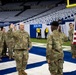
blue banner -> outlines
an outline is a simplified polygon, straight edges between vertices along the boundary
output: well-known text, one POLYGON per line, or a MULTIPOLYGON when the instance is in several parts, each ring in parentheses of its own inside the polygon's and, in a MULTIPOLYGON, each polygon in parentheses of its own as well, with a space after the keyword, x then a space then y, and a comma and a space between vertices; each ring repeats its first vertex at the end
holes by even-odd
POLYGON ((42 28, 42 24, 30 24, 33 25, 34 28, 42 28))

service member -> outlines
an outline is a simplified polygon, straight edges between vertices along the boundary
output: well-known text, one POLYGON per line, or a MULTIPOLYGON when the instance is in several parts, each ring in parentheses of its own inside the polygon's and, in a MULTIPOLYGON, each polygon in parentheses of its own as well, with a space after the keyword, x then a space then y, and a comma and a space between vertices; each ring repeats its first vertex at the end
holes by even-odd
POLYGON ((74 28, 74 24, 70 23, 69 22, 69 26, 70 28, 68 32, 69 34, 69 38, 71 46, 71 48, 72 58, 76 58, 76 45, 74 43, 73 45, 73 40, 74 28))
POLYGON ((16 62, 16 67, 18 71, 18 75, 27 75, 27 73, 23 70, 25 70, 27 65, 29 54, 29 50, 31 49, 32 45, 29 34, 24 30, 24 23, 21 22, 19 25, 19 30, 17 30, 13 32, 14 25, 12 24, 11 23, 10 30, 10 34, 14 39, 15 43, 14 48, 14 54, 16 62))
POLYGON ((49 70, 51 74, 52 75, 63 75, 63 60, 64 54, 62 48, 63 41, 64 37, 62 37, 61 33, 59 31, 59 23, 57 21, 53 21, 51 24, 51 29, 52 33, 50 35, 47 39, 47 43, 46 54, 46 58, 49 66, 49 70))

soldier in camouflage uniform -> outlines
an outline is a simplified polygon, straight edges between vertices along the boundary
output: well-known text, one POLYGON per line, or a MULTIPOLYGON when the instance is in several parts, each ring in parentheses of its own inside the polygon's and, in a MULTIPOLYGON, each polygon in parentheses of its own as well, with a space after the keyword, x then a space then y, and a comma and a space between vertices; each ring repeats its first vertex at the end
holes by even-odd
POLYGON ((65 37, 60 33, 58 29, 60 28, 58 28, 59 24, 57 21, 53 21, 55 22, 52 22, 51 27, 52 33, 47 39, 47 43, 46 54, 46 58, 49 66, 49 70, 51 74, 52 75, 63 75, 63 56, 64 56, 62 48, 63 40, 65 37))
POLYGON ((2 55, 3 45, 4 40, 4 36, 3 31, 0 30, 0 62, 2 59, 1 60, 2 55))
MULTIPOLYGON (((12 36, 10 35, 10 31, 9 29, 7 32, 7 43, 8 51, 9 59, 13 58, 13 52, 14 44, 14 40, 12 36)), ((10 30, 10 25, 9 24, 9 28, 10 30)))
POLYGON ((1 31, 3 31, 3 34, 4 38, 3 36, 4 40, 3 46, 2 55, 3 57, 6 56, 7 49, 6 40, 7 40, 6 37, 7 37, 6 33, 5 28, 2 27, 1 31))
POLYGON ((73 40, 74 27, 75 26, 71 23, 69 23, 69 26, 70 28, 68 32, 69 34, 69 38, 71 45, 72 58, 76 58, 76 45, 72 44, 73 40))
POLYGON ((29 50, 31 49, 32 45, 29 34, 24 30, 24 23, 20 23, 19 28, 20 29, 14 32, 12 30, 14 27, 14 25, 11 25, 10 34, 12 38, 13 36, 15 43, 14 50, 14 54, 16 62, 16 67, 18 71, 18 75, 26 75, 28 74, 24 71, 27 65, 29 54, 29 50))

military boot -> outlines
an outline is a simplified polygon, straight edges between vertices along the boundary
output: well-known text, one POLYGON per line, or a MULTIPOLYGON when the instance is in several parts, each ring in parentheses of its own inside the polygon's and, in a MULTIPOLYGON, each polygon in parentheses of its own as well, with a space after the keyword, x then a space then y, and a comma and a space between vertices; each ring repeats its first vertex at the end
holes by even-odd
POLYGON ((23 70, 21 71, 23 75, 27 75, 27 73, 23 70))
POLYGON ((21 71, 18 71, 18 75, 22 75, 21 71))

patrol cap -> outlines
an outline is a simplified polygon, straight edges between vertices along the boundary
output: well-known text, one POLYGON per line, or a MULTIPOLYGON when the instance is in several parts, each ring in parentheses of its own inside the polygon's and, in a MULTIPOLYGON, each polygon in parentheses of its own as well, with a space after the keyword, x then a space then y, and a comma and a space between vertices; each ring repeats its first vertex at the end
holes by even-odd
POLYGON ((49 25, 54 26, 59 26, 59 25, 58 21, 54 21, 49 25))

